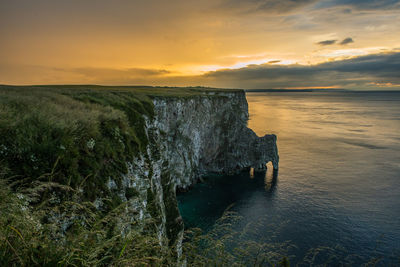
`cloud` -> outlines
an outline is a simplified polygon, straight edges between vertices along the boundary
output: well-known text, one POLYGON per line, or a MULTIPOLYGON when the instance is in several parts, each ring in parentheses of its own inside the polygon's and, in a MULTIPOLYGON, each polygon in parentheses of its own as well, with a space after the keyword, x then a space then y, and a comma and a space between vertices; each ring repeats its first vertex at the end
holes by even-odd
POLYGON ((360 9, 368 10, 379 9, 400 8, 399 1, 397 0, 341 0, 343 1, 338 1, 343 3, 354 7, 360 9))
MULTIPOLYGON (((207 84, 238 87, 269 86, 284 86, 285 80, 282 71, 299 78, 292 83, 310 83, 308 77, 315 78, 316 83, 330 83, 333 78, 337 80, 354 78, 360 74, 329 71, 325 82, 320 79, 327 71, 303 69, 302 65, 284 70, 276 71, 277 78, 268 77, 263 80, 255 74, 255 81, 225 80, 211 76, 189 76, 226 66, 233 68, 278 59, 282 62, 269 62, 270 68, 291 62, 300 62, 310 64, 331 58, 342 58, 370 53, 369 48, 383 48, 392 49, 399 46, 400 17, 399 0, 205 0, 174 0, 170 1, 156 0, 141 1, 123 0, 112 1, 106 0, 65 1, 43 0, 0 0, 0 9, 0 59, 0 83, 71 83, 160 84, 183 83, 188 85, 207 84), (355 47, 348 38, 357 36, 355 47), (169 71, 180 72, 185 78, 169 71)), ((383 79, 380 83, 391 83, 383 79)), ((367 79, 361 76, 356 79, 367 79)))
POLYGON ((27 82, 23 82, 22 84, 44 84, 48 83, 53 84, 60 84, 64 83, 68 84, 83 83, 110 84, 148 84, 153 80, 161 79, 166 76, 174 73, 168 70, 160 69, 128 68, 126 69, 100 68, 60 68, 32 65, 16 65, 0 64, 0 83, 21 84, 19 80, 20 76, 23 76, 27 82))
POLYGON ((317 65, 319 69, 325 70, 336 71, 350 73, 354 73, 367 74, 376 77, 387 78, 398 81, 400 80, 399 72, 400 68, 400 52, 393 52, 391 53, 386 53, 367 55, 345 60, 330 62, 317 65))
POLYGON ((281 62, 281 60, 272 60, 267 62, 268 64, 272 64, 281 62))
POLYGON ((346 45, 350 43, 354 43, 354 41, 351 37, 347 37, 349 38, 346 38, 340 42, 340 45, 346 45))
POLYGON ((134 68, 122 69, 102 68, 74 68, 70 69, 61 69, 68 72, 72 72, 87 76, 87 77, 100 76, 107 78, 110 77, 149 77, 166 75, 171 73, 170 71, 162 69, 156 69, 134 68))
POLYGON ((255 88, 277 88, 334 87, 354 89, 377 89, 382 88, 389 89, 393 88, 398 89, 400 84, 400 76, 398 75, 400 67, 400 51, 368 55, 314 65, 302 65, 298 64, 288 65, 283 65, 267 63, 258 65, 254 64, 240 69, 225 69, 208 72, 202 75, 184 76, 162 69, 147 69, 133 68, 129 69, 95 68, 51 68, 32 66, 27 66, 23 68, 16 66, 14 70, 8 66, 0 64, 0 83, 14 83, 13 79, 18 82, 18 75, 24 75, 29 77, 29 84, 57 83, 59 84, 84 83, 118 85, 138 85, 203 86, 250 89, 255 88), (18 73, 13 76, 9 73, 18 73))
POLYGON ((245 0, 247 1, 239 0, 226 0, 222 2, 221 8, 228 10, 233 10, 239 13, 255 13, 259 12, 272 14, 276 13, 277 14, 286 14, 291 12, 311 5, 317 2, 317 0, 278 0, 280 1, 272 0, 245 0))
POLYGON ((266 64, 260 65, 254 65, 239 69, 231 70, 227 69, 206 73, 203 78, 215 81, 217 85, 224 84, 231 86, 246 88, 275 88, 298 87, 334 86, 339 87, 361 89, 370 88, 374 84, 400 84, 400 77, 397 72, 400 68, 400 53, 396 52, 386 53, 376 54, 337 61, 308 66, 296 64, 287 66, 266 64))
POLYGON ((383 9, 383 10, 396 8, 400 8, 400 4, 398 0, 327 0, 323 1, 320 1, 317 5, 317 7, 322 7, 322 8, 326 7, 339 6, 348 6, 354 9, 359 10, 372 10, 383 9))
POLYGON ((111 84, 141 83, 155 79, 160 78, 173 72, 163 69, 156 69, 134 68, 121 69, 105 68, 63 68, 61 69, 57 69, 67 74, 79 75, 87 82, 111 84))
POLYGON ((336 43, 338 41, 336 40, 324 40, 326 41, 321 41, 316 44, 323 46, 332 45, 336 43))

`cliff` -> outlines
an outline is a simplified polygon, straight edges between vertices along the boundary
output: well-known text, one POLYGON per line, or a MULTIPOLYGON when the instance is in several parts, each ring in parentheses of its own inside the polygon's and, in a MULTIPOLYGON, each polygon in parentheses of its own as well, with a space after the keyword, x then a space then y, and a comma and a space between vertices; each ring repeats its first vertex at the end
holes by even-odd
POLYGON ((267 135, 259 138, 251 129, 247 128, 248 112, 247 102, 243 91, 217 93, 213 92, 191 97, 153 97, 155 115, 153 119, 146 119, 146 132, 149 137, 149 145, 147 151, 136 160, 129 164, 129 174, 124 178, 125 184, 140 189, 140 199, 132 200, 132 207, 139 208, 143 216, 152 217, 156 214, 160 215, 159 227, 160 237, 165 233, 170 241, 181 240, 183 225, 177 206, 176 195, 176 189, 184 189, 195 183, 198 178, 209 173, 231 173, 246 170, 252 167, 261 170, 266 168, 266 163, 272 161, 274 168, 278 168, 279 159, 277 149, 275 135, 267 135), (158 211, 151 211, 142 199, 156 200, 157 205, 150 207, 158 211))
MULTIPOLYGON (((32 99, 23 99, 27 88, 8 87, 0 88, 3 95, 3 110, 15 110, 18 105, 24 106, 27 114, 7 113, 15 121, 0 124, 0 132, 5 136, 0 145, 0 160, 13 175, 34 177, 42 172, 50 173, 52 182, 68 186, 79 193, 78 202, 91 202, 97 210, 105 211, 123 203, 125 208, 115 216, 117 221, 115 229, 126 237, 134 226, 143 229, 146 221, 152 220, 160 241, 169 240, 170 244, 178 244, 178 251, 182 242, 183 224, 177 205, 176 189, 186 189, 207 173, 223 173, 228 174, 253 168, 264 169, 270 160, 277 169, 279 160, 275 135, 258 136, 247 127, 248 111, 244 90, 173 89, 147 88, 89 88, 82 86, 78 88, 29 88, 37 103, 31 105, 32 99), (18 128, 29 124, 30 134, 18 128), (80 113, 72 118, 71 111, 80 113)), ((49 214, 47 220, 51 220, 61 227, 59 231, 62 237, 78 217, 69 216, 67 211, 49 214)), ((29 200, 31 206, 47 200, 50 193, 53 203, 59 203, 72 198, 67 193, 52 189, 45 194, 29 200)), ((37 180, 28 180, 27 187, 37 184, 37 180)))

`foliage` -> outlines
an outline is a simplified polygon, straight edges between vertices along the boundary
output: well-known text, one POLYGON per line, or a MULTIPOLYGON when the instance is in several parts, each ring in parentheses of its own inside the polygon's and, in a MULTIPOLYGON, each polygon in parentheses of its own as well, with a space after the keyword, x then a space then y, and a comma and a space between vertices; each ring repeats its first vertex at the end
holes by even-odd
MULTIPOLYGON (((31 207, 28 203, 40 193, 52 191, 54 186, 59 186, 52 182, 43 182, 28 190, 18 186, 19 192, 15 192, 10 188, 16 186, 8 183, 12 180, 1 178, 0 183, 0 208, 1 212, 0 223, 0 261, 2 266, 106 266, 110 265, 119 266, 174 266, 178 263, 176 247, 172 246, 163 246, 167 241, 161 241, 151 227, 138 232, 134 226, 127 236, 123 236, 113 229, 119 214, 124 208, 124 203, 110 211, 103 213, 97 211, 91 202, 78 203, 72 200, 80 197, 54 205, 43 204, 39 207, 31 207), (54 214, 66 213, 71 220, 67 230, 63 233, 59 233, 65 221, 54 219, 54 214)), ((268 245, 248 241, 241 244, 232 243, 236 234, 230 227, 239 217, 228 211, 217 223, 215 227, 210 233, 202 234, 197 229, 187 230, 186 235, 186 241, 184 245, 184 255, 181 261, 185 261, 189 266, 227 266, 232 264, 236 266, 247 266, 250 262, 254 266, 265 266, 265 263, 282 262, 284 249, 280 252, 268 245)), ((72 196, 81 194, 70 188, 62 188, 66 190, 73 190, 72 196)), ((151 226, 151 220, 146 223, 151 226)))
POLYGON ((207 233, 202 233, 200 229, 189 229, 185 231, 186 237, 186 242, 184 248, 184 254, 187 258, 188 266, 290 266, 289 254, 294 247, 290 242, 276 243, 270 243, 258 242, 248 237, 250 227, 245 229, 235 230, 234 225, 242 219, 235 212, 229 211, 229 207, 223 215, 215 224, 211 231, 207 233))
MULTIPOLYGON (((0 261, 2 266, 30 266, 34 265, 47 266, 158 266, 175 266, 177 262, 175 247, 161 246, 158 238, 153 231, 140 231, 133 230, 125 237, 118 234, 110 234, 117 214, 124 204, 105 214, 98 213, 90 203, 82 203, 66 202, 57 207, 36 209, 28 206, 27 201, 29 196, 12 193, 9 187, 5 184, 4 180, 0 180, 0 207, 2 215, 0 219, 0 261), (42 219, 54 212, 54 209, 62 209, 72 217, 76 217, 73 224, 69 226, 65 238, 53 234, 59 226, 55 221, 42 219)), ((191 229, 186 234, 187 240, 184 244, 184 258, 188 266, 248 266, 249 262, 253 266, 265 266, 268 262, 272 267, 274 259, 279 265, 283 258, 280 253, 270 256, 268 245, 248 241, 242 244, 231 244, 233 237, 236 233, 231 230, 228 222, 235 219, 234 215, 228 213, 217 223, 215 229, 207 234, 200 234, 199 230, 191 229), (237 247, 227 248, 235 245, 240 245, 237 247), (258 252, 255 258, 253 252, 258 252)))
MULTIPOLYGON (((0 173, 0 266, 176 266, 184 262, 188 266, 289 266, 294 257, 290 255, 295 248, 290 242, 277 243, 271 242, 265 243, 256 241, 251 237, 252 231, 256 228, 256 224, 248 225, 237 231, 235 225, 242 220, 237 214, 228 210, 223 215, 209 232, 204 233, 199 229, 187 229, 184 234, 183 253, 182 258, 177 259, 177 247, 162 245, 168 244, 168 240, 160 240, 152 227, 152 219, 146 222, 149 227, 139 230, 132 224, 131 231, 123 237, 118 231, 113 231, 118 217, 124 208, 124 203, 105 213, 97 211, 91 202, 75 202, 74 199, 53 205, 45 204, 39 207, 32 207, 27 203, 40 192, 51 191, 54 186, 60 186, 50 182, 44 182, 28 190, 20 187, 16 193, 10 188, 15 186, 0 173), (72 218, 71 223, 63 234, 58 233, 65 222, 51 217, 61 212, 72 218)), ((383 259, 374 257, 368 260, 363 259, 355 255, 348 255, 343 248, 318 247, 310 250, 296 266, 329 266, 333 265, 346 266, 351 266, 358 262, 366 262, 364 266, 375 266, 381 263, 383 259)), ((73 191, 72 195, 80 195, 79 191, 73 191)), ((65 190, 74 190, 66 187, 61 187, 65 190)))
POLYGON ((126 163, 146 148, 149 141, 145 131, 145 119, 153 116, 153 104, 151 98, 156 96, 163 97, 191 97, 208 93, 212 94, 217 90, 209 88, 131 87, 111 87, 88 85, 59 85, 57 86, 0 86, 0 161, 3 167, 9 168, 15 179, 26 177, 32 181, 37 177, 45 173, 53 172, 52 181, 76 188, 82 184, 88 198, 93 200, 95 196, 108 194, 107 181, 111 179, 118 183, 122 174, 127 172, 126 163))
MULTIPOLYGON (((1 266, 106 266, 110 265, 123 266, 174 265, 176 258, 174 250, 170 248, 161 246, 159 239, 154 231, 140 231, 133 230, 125 237, 112 231, 117 216, 124 207, 124 203, 105 214, 97 211, 90 202, 79 203, 71 201, 67 201, 59 205, 50 207, 33 208, 28 205, 30 194, 13 193, 9 185, 7 185, 4 179, 0 179, 0 260, 1 266), (63 222, 50 219, 52 213, 57 214, 61 210, 73 219, 64 236, 56 234, 63 222)), ((31 192, 43 190, 34 187, 31 192)), ((149 220, 148 224, 153 223, 149 220)))
POLYGON ((152 102, 144 96, 137 97, 134 93, 122 92, 79 90, 66 90, 46 88, 18 88, 1 87, 0 95, 0 158, 3 166, 10 169, 12 175, 17 179, 21 177, 27 177, 33 182, 35 178, 44 173, 52 172, 52 181, 75 188, 83 184, 87 197, 93 199, 95 194, 100 195, 107 192, 106 182, 109 178, 118 182, 122 173, 126 173, 126 162, 146 148, 148 140, 144 133, 144 116, 150 117, 152 113, 152 102))

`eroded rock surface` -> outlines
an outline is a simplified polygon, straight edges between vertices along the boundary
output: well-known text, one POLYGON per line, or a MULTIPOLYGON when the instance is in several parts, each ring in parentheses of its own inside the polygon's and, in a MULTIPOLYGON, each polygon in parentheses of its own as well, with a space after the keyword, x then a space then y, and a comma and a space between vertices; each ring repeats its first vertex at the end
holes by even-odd
POLYGON ((153 120, 147 119, 147 132, 150 142, 148 150, 146 155, 132 163, 126 179, 134 180, 136 185, 140 184, 139 197, 134 205, 141 217, 158 217, 160 237, 166 235, 171 242, 181 241, 183 226, 177 205, 176 196, 176 188, 186 188, 195 183, 198 178, 209 173, 234 173, 253 167, 257 170, 265 169, 266 163, 271 161, 277 170, 279 160, 275 135, 267 135, 259 138, 251 129, 247 128, 248 114, 247 102, 243 91, 235 91, 231 93, 209 93, 201 96, 183 97, 158 97, 153 99, 155 114, 153 120), (147 206, 153 201, 151 209, 147 206))
POLYGON ((160 136, 159 141, 166 144, 166 149, 163 154, 168 162, 177 187, 185 188, 195 182, 196 178, 209 172, 222 173, 231 173, 252 167, 264 169, 266 163, 271 161, 276 169, 279 161, 275 135, 267 135, 259 138, 251 129, 247 128, 248 114, 248 107, 244 92, 236 91, 232 93, 223 93, 190 98, 176 98, 154 99, 156 117, 152 125, 160 136))
MULTIPOLYGON (((266 169, 266 162, 271 162, 277 170, 279 160, 275 135, 267 135, 259 138, 251 129, 247 128, 248 114, 248 108, 244 91, 236 91, 228 92, 206 92, 201 95, 197 95, 181 97, 153 97, 154 113, 153 118, 145 117, 145 132, 149 141, 145 152, 140 154, 133 161, 127 162, 128 172, 122 176, 122 182, 118 183, 111 179, 106 183, 112 198, 118 197, 125 205, 124 209, 117 217, 119 234, 128 235, 132 227, 144 227, 149 220, 156 228, 160 241, 177 245, 179 256, 183 234, 183 223, 178 208, 176 196, 176 189, 185 189, 197 182, 199 178, 209 173, 222 173, 229 174, 242 171, 252 167, 258 170, 266 169)), ((103 210, 105 201, 100 195, 94 203, 97 209, 103 210)))

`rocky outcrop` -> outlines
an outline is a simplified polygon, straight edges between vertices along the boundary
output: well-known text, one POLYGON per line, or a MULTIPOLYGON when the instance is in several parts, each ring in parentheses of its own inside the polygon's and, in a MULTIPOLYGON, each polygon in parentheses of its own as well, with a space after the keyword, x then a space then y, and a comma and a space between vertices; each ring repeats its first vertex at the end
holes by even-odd
POLYGON ((259 138, 251 129, 247 128, 248 112, 247 102, 243 91, 232 92, 215 92, 187 97, 155 97, 153 101, 155 114, 154 118, 146 118, 146 133, 150 141, 146 153, 128 164, 129 168, 128 174, 124 176, 122 187, 119 194, 128 204, 126 213, 121 220, 135 220, 142 221, 146 218, 156 219, 160 240, 166 236, 171 243, 178 242, 178 249, 182 238, 183 223, 178 210, 176 198, 176 190, 186 188, 195 183, 200 177, 209 173, 234 173, 253 167, 257 170, 266 168, 266 163, 271 161, 277 170, 279 161, 275 135, 267 135, 259 138), (137 196, 127 199, 125 191, 135 190, 137 196))
POLYGON ((154 106, 156 116, 152 126, 161 138, 157 139, 166 145, 165 156, 177 187, 184 188, 194 183, 196 178, 210 172, 221 173, 232 173, 251 167, 265 169, 265 163, 272 161, 275 168, 278 168, 278 156, 275 135, 266 135, 260 139, 251 129, 247 128, 248 114, 248 107, 244 92, 240 91, 229 93, 223 93, 186 98, 154 98, 154 106))

